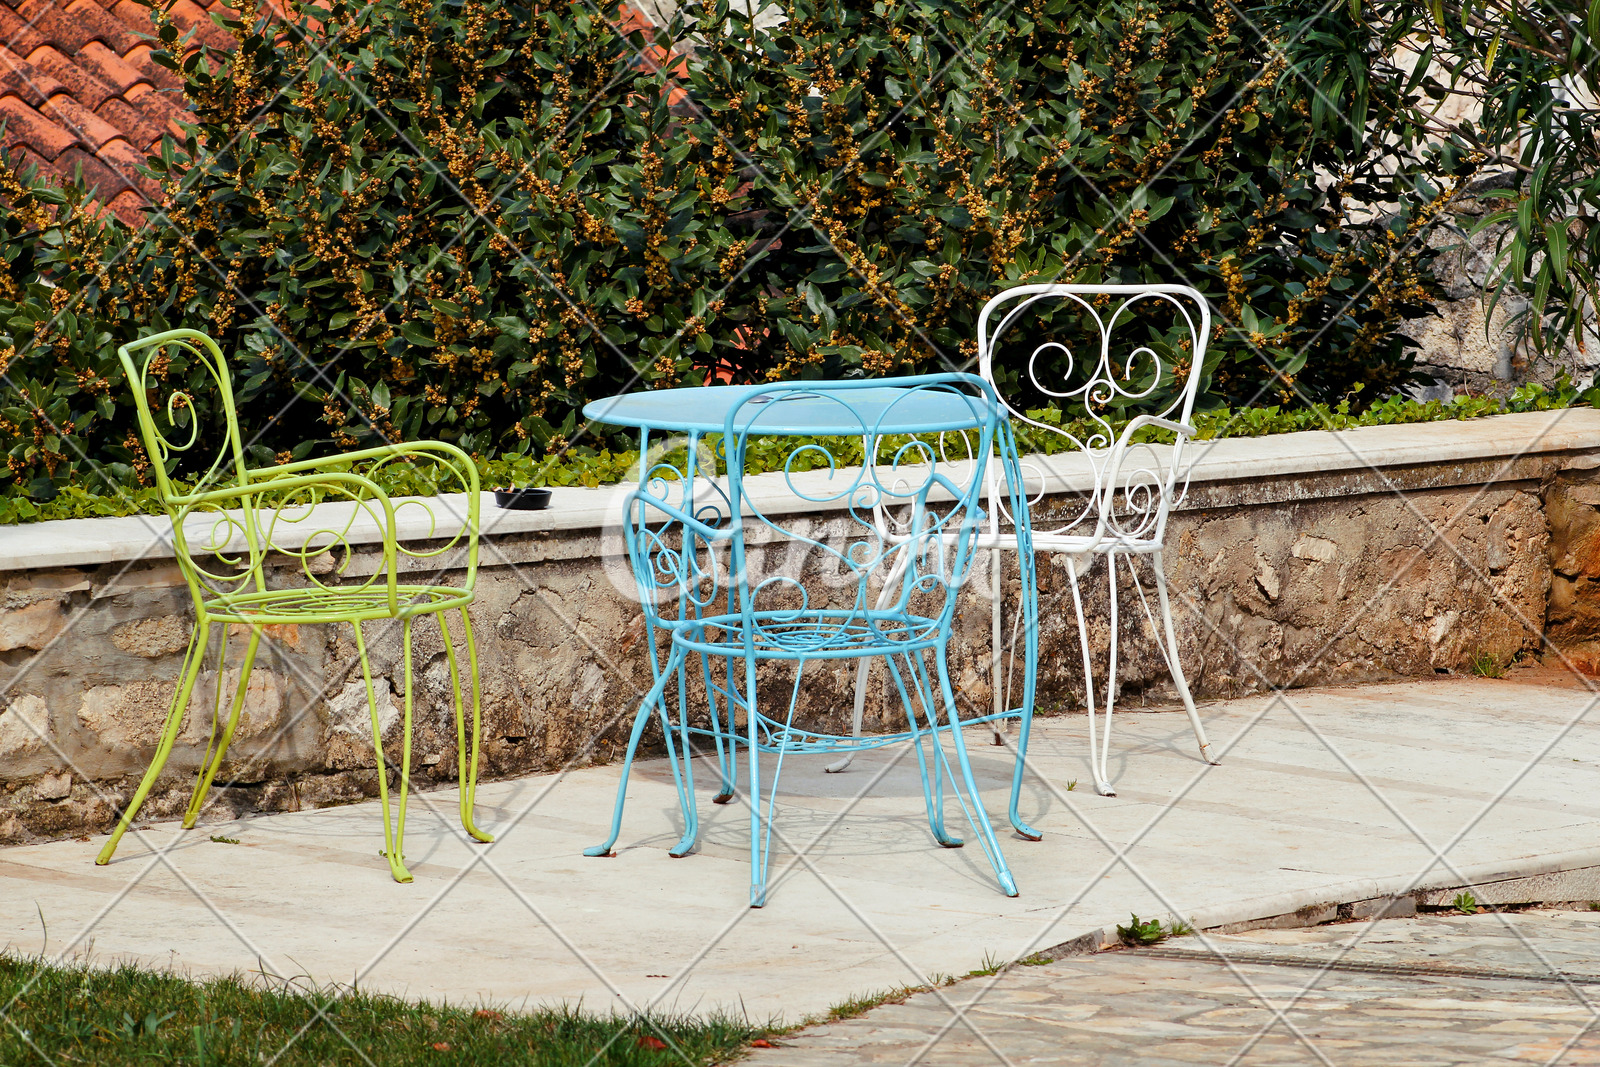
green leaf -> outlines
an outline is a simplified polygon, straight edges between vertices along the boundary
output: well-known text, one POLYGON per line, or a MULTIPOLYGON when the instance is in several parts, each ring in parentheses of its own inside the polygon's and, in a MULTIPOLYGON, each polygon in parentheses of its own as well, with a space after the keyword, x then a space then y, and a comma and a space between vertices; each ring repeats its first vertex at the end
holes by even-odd
POLYGON ((431 348, 437 347, 438 343, 423 327, 419 322, 413 320, 402 324, 400 331, 405 340, 416 346, 431 348))

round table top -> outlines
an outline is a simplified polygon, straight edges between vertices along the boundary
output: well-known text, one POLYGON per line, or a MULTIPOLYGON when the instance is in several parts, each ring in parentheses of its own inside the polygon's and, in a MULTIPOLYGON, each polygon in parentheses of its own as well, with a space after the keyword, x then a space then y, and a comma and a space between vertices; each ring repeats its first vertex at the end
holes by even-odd
POLYGON ((729 385, 673 388, 624 394, 590 402, 582 409, 586 418, 602 423, 646 429, 694 433, 723 433, 728 414, 740 405, 737 430, 748 425, 755 434, 798 436, 854 436, 864 434, 904 434, 964 430, 982 426, 988 403, 983 396, 963 393, 946 386, 917 388, 883 384, 824 393, 790 391, 794 386, 741 386, 729 385))

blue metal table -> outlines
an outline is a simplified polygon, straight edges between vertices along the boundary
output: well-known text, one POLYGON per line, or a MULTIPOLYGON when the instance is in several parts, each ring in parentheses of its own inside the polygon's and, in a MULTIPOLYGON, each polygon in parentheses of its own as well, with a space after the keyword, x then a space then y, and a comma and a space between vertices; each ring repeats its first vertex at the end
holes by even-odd
POLYGON ((790 393, 763 386, 732 386, 686 387, 626 394, 589 402, 582 411, 592 421, 650 431, 699 435, 724 432, 730 413, 747 412, 736 429, 759 418, 759 432, 764 435, 841 436, 857 434, 864 423, 883 435, 952 432, 978 428, 986 414, 954 393, 917 391, 909 388, 874 384, 851 390, 848 410, 820 393, 790 393))
MULTIPOLYGON (((665 550, 682 558, 667 565, 678 570, 677 618, 664 617, 654 595, 663 588, 659 574, 640 572, 660 567, 662 555, 637 551, 638 533, 629 525, 629 552, 645 615, 653 688, 687 826, 673 856, 687 854, 698 832, 691 774, 680 774, 663 688, 676 675, 679 732, 687 771, 689 734, 709 737, 715 744, 723 783, 713 802, 726 803, 735 797, 734 746, 747 744, 755 783, 757 749, 781 755, 791 752, 851 752, 903 741, 915 741, 935 837, 948 847, 962 844, 943 830, 942 750, 935 718, 923 729, 908 709, 909 730, 859 737, 859 712, 868 655, 883 655, 882 649, 834 650, 826 659, 859 654, 857 736, 831 735, 794 727, 792 701, 788 723, 762 717, 759 738, 750 707, 735 684, 728 648, 685 630, 709 619, 707 605, 686 588, 682 577, 698 567, 688 530, 696 518, 741 520, 740 488, 730 484, 733 498, 716 487, 717 471, 703 468, 729 458, 720 450, 730 442, 756 437, 850 438, 861 441, 869 465, 874 465, 882 438, 988 432, 996 454, 970 470, 975 487, 983 479, 992 498, 1004 483, 1014 524, 1028 544, 1026 502, 1009 424, 990 387, 972 375, 928 375, 909 378, 751 386, 687 387, 626 394, 593 401, 583 408, 586 419, 639 430, 640 486, 629 498, 630 515, 649 483, 657 495, 644 498, 662 508, 669 490, 682 520, 682 544, 665 550), (689 726, 685 659, 671 656, 664 668, 657 649, 663 633, 672 633, 673 643, 700 651, 700 670, 709 706, 711 729, 689 726), (650 457, 673 438, 683 438, 685 452, 680 466, 650 457), (930 792, 921 737, 934 733, 934 797, 930 792), (714 683, 709 659, 719 654, 730 660, 727 687, 714 683), (750 737, 740 737, 735 727, 735 705, 745 708, 750 737), (706 437, 715 440, 707 459, 706 437), (707 505, 706 482, 714 491, 707 505)), ((1009 808, 1010 821, 1022 836, 1037 841, 1041 835, 1023 821, 1017 811, 1037 664, 1037 627, 1032 550, 1017 553, 1027 622, 1023 704, 1000 712, 957 717, 948 677, 925 679, 908 663, 904 673, 932 692, 934 684, 945 691, 960 766, 970 786, 971 772, 958 733, 961 726, 1013 717, 1021 721, 1009 808)), ((1017 891, 981 808, 968 813, 1008 895, 1017 891)), ((752 905, 765 903, 765 850, 756 842, 760 796, 752 796, 752 905)), ((607 855, 619 829, 627 764, 609 841, 587 854, 607 855)), ((627 755, 630 762, 647 710, 642 706, 627 755)), ((903 699, 912 707, 900 670, 890 667, 903 699)), ((892 570, 882 583, 886 592, 902 572, 892 570)), ((949 531, 942 533, 947 543, 961 539, 949 531)), ((989 522, 997 513, 992 499, 989 522)))

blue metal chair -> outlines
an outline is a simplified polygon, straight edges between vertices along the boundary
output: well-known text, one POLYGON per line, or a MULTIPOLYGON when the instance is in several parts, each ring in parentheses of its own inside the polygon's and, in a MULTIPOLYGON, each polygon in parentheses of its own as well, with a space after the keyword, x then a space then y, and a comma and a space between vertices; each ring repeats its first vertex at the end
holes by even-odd
MULTIPOLYGON (((671 855, 690 852, 699 833, 690 738, 710 738, 717 752, 723 802, 735 794, 739 745, 745 747, 750 804, 751 906, 766 903, 775 794, 785 758, 794 754, 853 752, 907 741, 915 747, 929 826, 935 840, 948 848, 963 844, 943 826, 946 778, 1005 894, 1016 895, 1017 888, 980 800, 961 729, 994 716, 963 715, 950 682, 947 654, 953 616, 985 526, 985 458, 997 451, 1012 490, 1008 503, 1024 565, 1024 603, 1034 601, 1027 510, 1008 421, 991 387, 974 375, 947 374, 875 381, 799 383, 713 392, 728 404, 720 443, 727 470, 725 492, 700 470, 705 461, 693 437, 682 468, 660 463, 645 472, 627 500, 626 545, 650 632, 667 637, 667 658, 637 713, 628 742, 609 837, 585 855, 607 856, 618 838, 631 764, 651 717, 660 721, 686 829, 671 855), (866 737, 834 734, 806 727, 801 697, 807 664, 837 659, 882 660, 905 715, 906 729, 866 737), (802 501, 830 507, 836 525, 820 536, 804 521, 767 513, 760 500, 770 495, 746 474, 753 440, 799 436, 784 457, 782 484, 802 501), (794 665, 787 707, 765 705, 761 685, 779 663, 794 665), (690 713, 687 673, 697 656, 708 705, 704 718, 690 713), (866 443, 861 467, 840 464, 838 438, 866 443), (829 570, 827 590, 818 597, 804 582, 821 565, 829 570), (762 753, 778 757, 763 798, 762 753), (677 682, 676 724, 664 694, 677 682), (790 574, 769 567, 779 556, 790 562, 790 574), (946 458, 955 436, 965 459, 946 458), (795 567, 797 542, 807 560, 795 567)), ((1024 739, 1031 720, 1031 692, 1018 713, 1024 739)))

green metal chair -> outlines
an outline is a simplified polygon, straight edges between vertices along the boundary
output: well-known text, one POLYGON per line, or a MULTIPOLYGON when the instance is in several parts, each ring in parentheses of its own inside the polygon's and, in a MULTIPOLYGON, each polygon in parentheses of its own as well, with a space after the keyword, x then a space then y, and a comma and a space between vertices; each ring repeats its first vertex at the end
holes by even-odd
POLYGON ((107 864, 164 766, 184 718, 206 654, 213 623, 222 625, 211 736, 182 825, 191 829, 235 732, 265 625, 350 623, 368 696, 384 826, 384 853, 396 881, 411 882, 403 855, 413 713, 412 627, 418 616, 437 615, 446 651, 454 700, 462 825, 474 840, 493 840, 473 824, 481 712, 477 656, 467 609, 473 600, 478 551, 479 487, 477 468, 466 452, 443 442, 412 442, 261 468, 246 467, 228 366, 217 344, 201 332, 179 328, 121 346, 119 356, 133 389, 143 443, 172 526, 176 556, 194 601, 195 627, 158 747, 147 772, 96 862, 107 864), (397 819, 392 817, 379 717, 362 623, 393 619, 401 622, 404 665, 403 738, 397 819), (363 461, 369 470, 394 463, 439 465, 441 485, 465 492, 465 516, 450 516, 441 531, 439 509, 414 498, 395 503, 370 477, 331 468, 363 461), (226 439, 192 491, 182 492, 168 478, 169 458, 199 443, 203 423, 222 430, 226 439), (381 533, 382 559, 369 577, 339 584, 354 556, 348 535, 358 522, 374 522, 381 533), (249 639, 226 720, 221 716, 228 632, 233 624, 249 628, 249 639), (468 748, 458 662, 445 612, 460 611, 472 688, 472 737, 468 748), (419 508, 428 515, 426 545, 407 549, 397 538, 396 513, 419 508), (406 570, 465 570, 460 585, 400 584, 403 557, 406 570), (299 563, 286 580, 280 568, 270 589, 265 569, 269 554, 299 563), (188 391, 213 386, 222 411, 202 411, 188 391), (170 433, 158 431, 150 400, 162 396, 170 433))

